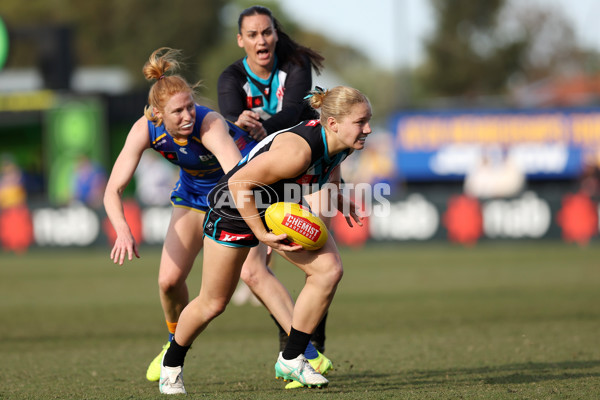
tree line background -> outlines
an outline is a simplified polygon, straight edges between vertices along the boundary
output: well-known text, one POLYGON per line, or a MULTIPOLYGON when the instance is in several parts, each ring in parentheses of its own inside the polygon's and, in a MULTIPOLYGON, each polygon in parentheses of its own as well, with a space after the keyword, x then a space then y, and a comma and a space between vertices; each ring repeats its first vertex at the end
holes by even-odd
MULTIPOLYGON (((305 32, 286 15, 276 1, 263 1, 259 3, 270 8, 288 33, 299 42, 315 49, 326 57, 325 68, 339 77, 345 83, 360 89, 369 95, 379 120, 400 109, 438 107, 452 105, 488 106, 511 105, 510 93, 513 88, 533 83, 541 79, 571 73, 598 74, 600 70, 600 56, 597 51, 580 47, 576 41, 573 28, 565 17, 541 7, 502 0, 429 0, 434 9, 435 27, 425 43, 425 57, 420 65, 393 70, 383 69, 372 62, 359 50, 332 42, 318 32, 305 32)), ((123 66, 131 74, 138 88, 147 87, 140 70, 151 52, 162 45, 182 49, 187 58, 186 67, 182 74, 192 81, 203 80, 205 88, 204 96, 216 105, 216 81, 221 71, 233 61, 243 56, 243 51, 236 45, 237 19, 240 10, 257 2, 242 0, 229 1, 221 0, 91 0, 83 2, 75 0, 2 0, 0 14, 9 29, 40 26, 65 25, 72 29, 75 66, 123 66)), ((35 42, 20 42, 11 47, 6 67, 15 68, 36 65, 35 42)), ((378 21, 361 21, 365 27, 378 21)))

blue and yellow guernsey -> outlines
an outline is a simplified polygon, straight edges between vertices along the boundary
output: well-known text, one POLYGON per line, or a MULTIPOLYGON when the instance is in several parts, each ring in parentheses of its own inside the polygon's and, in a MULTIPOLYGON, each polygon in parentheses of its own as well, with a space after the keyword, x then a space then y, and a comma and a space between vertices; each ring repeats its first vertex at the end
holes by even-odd
MULTIPOLYGON (((163 124, 157 127, 149 120, 148 124, 151 148, 158 152, 170 162, 180 167, 179 179, 171 195, 171 200, 174 206, 178 206, 206 211, 208 207, 206 196, 224 174, 222 169, 215 155, 205 148, 200 137, 200 130, 204 119, 208 113, 214 110, 196 104, 196 118, 192 133, 187 139, 181 140, 176 139, 167 132, 163 124)), ((244 157, 258 143, 250 137, 246 131, 227 121, 230 133, 244 157)))

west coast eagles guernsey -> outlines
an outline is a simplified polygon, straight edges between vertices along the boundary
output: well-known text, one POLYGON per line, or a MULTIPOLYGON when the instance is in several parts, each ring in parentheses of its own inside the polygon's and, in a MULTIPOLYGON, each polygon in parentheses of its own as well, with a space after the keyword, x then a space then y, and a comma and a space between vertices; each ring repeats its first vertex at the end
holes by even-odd
MULTIPOLYGON (((187 139, 179 140, 172 137, 166 130, 163 124, 157 127, 149 120, 148 124, 151 148, 158 152, 167 160, 180 167, 179 179, 171 196, 174 205, 181 205, 206 211, 207 207, 206 196, 218 181, 223 177, 224 173, 215 155, 205 148, 200 137, 200 129, 205 116, 214 110, 196 104, 196 117, 192 133, 187 139)), ((230 133, 243 156, 247 154, 257 143, 246 132, 229 121, 227 121, 230 133)))

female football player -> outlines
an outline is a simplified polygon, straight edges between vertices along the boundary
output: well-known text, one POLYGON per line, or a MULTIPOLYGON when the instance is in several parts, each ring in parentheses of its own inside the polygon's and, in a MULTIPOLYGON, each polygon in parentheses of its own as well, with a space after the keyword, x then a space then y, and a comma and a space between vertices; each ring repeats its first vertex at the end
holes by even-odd
MULTIPOLYGON (((321 110, 320 119, 303 122, 289 129, 281 131, 260 142, 240 163, 225 175, 209 196, 210 209, 205 222, 203 269, 200 294, 182 311, 175 337, 163 360, 159 386, 161 393, 185 393, 183 378, 183 365, 186 354, 195 339, 213 319, 223 312, 238 281, 244 260, 250 249, 261 242, 271 247, 306 273, 305 284, 296 301, 293 311, 291 331, 285 349, 279 354, 275 367, 276 377, 296 381, 305 386, 322 387, 328 384, 327 379, 313 369, 302 353, 310 340, 310 336, 328 309, 343 273, 342 263, 334 240, 330 237, 321 249, 314 251, 301 250, 301 246, 287 243, 287 234, 276 235, 268 231, 261 217, 268 204, 255 201, 258 194, 266 190, 273 199, 284 199, 289 190, 297 189, 301 191, 303 183, 313 188, 339 179, 339 165, 352 151, 363 149, 365 141, 371 130, 369 122, 372 114, 369 99, 357 90, 342 85, 327 91, 315 90, 309 100, 311 107, 321 110), (228 241, 222 240, 226 232, 228 241)), ((344 212, 348 222, 352 227, 352 220, 362 226, 353 204, 339 192, 335 195, 338 209, 344 212)))
MULTIPOLYGON (((158 381, 160 376, 160 362, 175 333, 180 313, 189 301, 186 279, 203 244, 202 237, 205 214, 208 209, 207 195, 223 175, 239 162, 241 154, 247 154, 256 144, 244 130, 227 121, 218 113, 195 103, 194 98, 197 85, 192 87, 178 75, 167 74, 177 69, 179 51, 172 49, 162 48, 153 52, 142 71, 148 80, 155 81, 149 92, 148 104, 143 115, 131 128, 124 146, 116 161, 106 187, 104 198, 105 209, 117 235, 111 255, 113 261, 122 265, 126 257, 131 261, 134 256, 139 257, 138 247, 124 216, 122 194, 133 176, 144 151, 151 148, 180 167, 180 178, 171 194, 173 211, 163 246, 158 278, 160 299, 169 332, 169 340, 159 355, 154 358, 147 370, 147 380, 158 381)), ((289 293, 274 275, 270 274, 262 279, 256 294, 262 299, 261 293, 267 292, 270 296, 263 302, 278 321, 289 332, 293 307, 289 293)), ((309 344, 306 356, 324 373, 332 366, 309 344)), ((249 254, 247 264, 257 264, 252 270, 266 269, 266 252, 256 249, 249 254)))
POLYGON ((260 140, 272 133, 294 125, 303 120, 318 118, 318 114, 303 100, 312 87, 311 66, 318 75, 322 68, 323 57, 313 50, 297 43, 288 36, 267 7, 254 6, 242 11, 238 19, 238 29, 237 40, 238 46, 244 49, 246 55, 229 66, 223 71, 218 80, 218 97, 219 109, 222 115, 248 131, 253 138, 260 140))
MULTIPOLYGON (((280 24, 268 8, 261 6, 253 6, 246 9, 239 14, 237 41, 239 47, 244 49, 245 56, 227 67, 220 76, 218 82, 218 98, 219 108, 222 115, 248 131, 253 138, 260 140, 273 133, 295 125, 301 121, 318 118, 318 113, 303 100, 312 87, 312 69, 320 75, 324 58, 314 50, 299 44, 284 32, 280 24)), ((261 290, 258 286, 271 271, 260 267, 257 262, 244 268, 241 277, 253 293, 257 293, 261 290)), ((325 328, 327 316, 325 315, 312 336, 311 342, 322 354, 325 350, 325 328)), ((320 194, 306 197, 314 212, 319 213, 320 194)), ((279 325, 280 351, 285 345, 287 334, 279 325)), ((248 289, 243 285, 238 287, 237 295, 248 289)), ((328 227, 331 219, 320 215, 328 227)), ((295 383, 291 383, 285 388, 293 388, 295 383)), ((263 293, 261 298, 266 298, 269 294, 263 293)), ((289 308, 293 306, 290 298, 289 308)))

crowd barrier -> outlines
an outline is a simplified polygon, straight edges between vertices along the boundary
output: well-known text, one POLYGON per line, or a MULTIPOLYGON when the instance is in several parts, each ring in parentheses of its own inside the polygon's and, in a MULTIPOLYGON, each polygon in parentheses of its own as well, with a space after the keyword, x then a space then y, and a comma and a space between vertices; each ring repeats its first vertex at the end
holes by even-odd
MULTIPOLYGON (((410 191, 374 204, 370 210, 364 210, 365 216, 363 227, 350 228, 340 213, 332 221, 332 232, 338 244, 345 246, 360 246, 373 241, 400 242, 448 241, 472 246, 480 241, 499 240, 532 240, 555 239, 585 245, 598 236, 600 201, 580 192, 547 193, 529 190, 514 198, 479 200, 460 193, 449 193, 445 196, 434 196, 420 191, 410 191)), ((0 242, 4 251, 24 252, 31 248, 40 247, 53 248, 102 246, 109 248, 115 240, 115 233, 103 209, 93 209, 80 204, 57 207, 41 204, 23 205, 0 211, 0 242)), ((164 238, 171 214, 171 207, 144 207, 131 198, 124 202, 125 213, 135 239, 142 245, 160 246, 164 238)))

